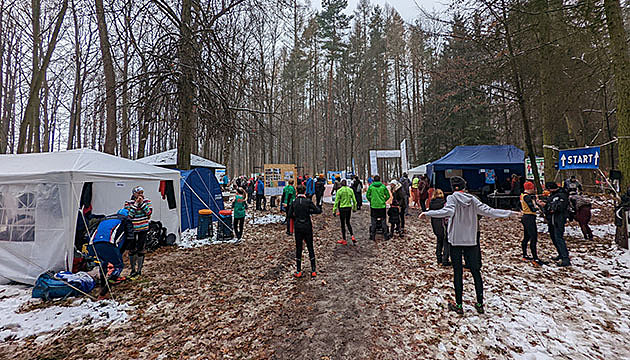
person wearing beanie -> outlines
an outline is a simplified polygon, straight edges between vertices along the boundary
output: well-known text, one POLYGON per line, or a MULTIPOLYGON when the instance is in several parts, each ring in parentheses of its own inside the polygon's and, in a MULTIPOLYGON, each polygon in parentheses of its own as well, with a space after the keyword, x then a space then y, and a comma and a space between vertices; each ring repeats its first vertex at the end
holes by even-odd
POLYGON ((543 265, 543 262, 538 258, 537 251, 537 237, 536 214, 536 210, 537 208, 535 204, 536 196, 536 192, 534 183, 528 180, 524 185, 524 193, 520 194, 520 199, 522 214, 521 223, 523 224, 524 234, 522 242, 522 248, 523 260, 528 261, 532 261, 537 265, 543 265), (528 242, 529 244, 532 256, 528 256, 527 251, 528 242))
POLYGON ((562 260, 556 265, 564 267, 571 265, 568 251, 564 237, 564 230, 569 213, 569 197, 567 192, 564 188, 560 188, 555 182, 548 182, 544 185, 549 192, 550 190, 550 195, 547 201, 538 200, 538 204, 542 208, 546 218, 548 226, 548 230, 552 241, 559 255, 551 259, 555 261, 562 260))
POLYGON ((149 228, 149 224, 152 213, 152 201, 144 197, 144 189, 137 185, 132 191, 131 201, 128 201, 125 206, 133 224, 135 237, 129 247, 129 257, 131 268, 130 278, 133 279, 141 275, 145 254, 146 242, 149 228))
POLYGON ((481 274, 481 255, 479 244, 477 240, 478 226, 478 216, 484 216, 497 218, 513 216, 519 216, 520 213, 508 210, 494 209, 483 203, 476 197, 466 192, 466 181, 458 176, 450 178, 453 194, 447 197, 446 203, 442 209, 426 211, 420 214, 420 219, 424 216, 432 218, 448 218, 448 240, 451 246, 450 252, 454 275, 454 283, 456 304, 448 303, 448 309, 459 314, 463 314, 462 298, 463 288, 463 274, 462 257, 464 257, 473 277, 474 281, 477 301, 475 307, 478 313, 484 313, 483 302, 483 286, 481 274))

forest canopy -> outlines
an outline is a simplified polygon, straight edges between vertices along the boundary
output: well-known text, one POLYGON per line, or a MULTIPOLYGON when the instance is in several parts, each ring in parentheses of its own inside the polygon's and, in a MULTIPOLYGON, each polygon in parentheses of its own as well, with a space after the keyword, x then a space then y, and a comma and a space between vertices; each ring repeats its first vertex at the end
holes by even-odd
MULTIPOLYGON (((0 0, 0 153, 54 151, 87 147, 134 159, 178 147, 180 168, 188 168, 191 151, 226 165, 230 174, 248 174, 265 163, 296 163, 307 173, 351 169, 366 177, 369 166, 369 149, 397 149, 406 138, 410 163, 415 166, 438 158, 457 145, 514 144, 532 156, 545 156, 545 174, 553 174, 557 153, 546 145, 564 149, 609 143, 603 150, 602 169, 621 168, 627 180, 630 176, 630 94, 625 4, 619 1, 501 0, 458 0, 439 13, 430 13, 419 7, 412 21, 405 21, 395 8, 359 0, 355 9, 349 9, 347 0, 322 0, 319 10, 302 0, 34 0, 28 1, 0 0)), ((399 169, 387 161, 382 171, 394 175, 399 169)))

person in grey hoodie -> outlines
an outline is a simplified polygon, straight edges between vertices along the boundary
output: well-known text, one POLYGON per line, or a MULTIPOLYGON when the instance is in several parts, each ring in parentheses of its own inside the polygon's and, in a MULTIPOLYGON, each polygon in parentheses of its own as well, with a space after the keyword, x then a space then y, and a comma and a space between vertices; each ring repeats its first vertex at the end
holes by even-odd
POLYGON ((458 176, 450 178, 453 194, 447 197, 446 204, 442 209, 426 211, 420 214, 420 219, 424 216, 436 218, 448 218, 448 240, 451 246, 451 257, 454 273, 454 284, 456 299, 456 304, 449 303, 448 309, 463 315, 462 299, 463 285, 463 275, 462 256, 464 257, 474 279, 477 302, 475 308, 479 314, 484 313, 483 302, 483 284, 480 270, 481 266, 480 249, 477 241, 478 223, 478 215, 497 218, 513 216, 520 216, 520 213, 507 210, 494 209, 483 203, 476 197, 466 192, 466 181, 458 176))

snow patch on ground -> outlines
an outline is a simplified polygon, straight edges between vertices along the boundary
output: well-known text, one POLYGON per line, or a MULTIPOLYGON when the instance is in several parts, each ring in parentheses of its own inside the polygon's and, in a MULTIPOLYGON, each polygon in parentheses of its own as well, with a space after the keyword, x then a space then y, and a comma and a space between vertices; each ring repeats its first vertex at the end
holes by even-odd
POLYGON ((39 334, 38 340, 44 339, 51 333, 75 324, 82 328, 99 328, 112 323, 118 323, 127 321, 129 317, 126 311, 132 308, 125 304, 120 304, 111 300, 104 300, 95 302, 85 298, 78 298, 69 306, 52 306, 25 312, 18 312, 22 306, 32 303, 38 303, 42 300, 31 298, 32 287, 21 285, 0 285, 0 335, 0 341, 5 341, 19 339, 39 334))
POLYGON ((197 228, 187 230, 182 233, 180 242, 178 243, 178 247, 187 249, 200 247, 208 245, 223 244, 235 244, 240 242, 234 237, 232 240, 225 241, 221 241, 217 240, 216 228, 213 236, 203 239, 197 239, 197 228))
MULTIPOLYGON (((630 286, 630 251, 609 247, 610 257, 585 253, 572 256, 571 276, 564 270, 551 266, 540 267, 506 264, 494 264, 485 268, 484 275, 486 300, 485 305, 490 314, 480 316, 476 314, 470 302, 464 304, 465 316, 460 319, 454 332, 465 339, 478 338, 479 342, 471 341, 465 350, 453 345, 452 341, 442 342, 439 346, 451 351, 463 351, 466 358, 474 358, 488 347, 496 349, 508 358, 529 360, 534 359, 555 359, 559 358, 586 359, 602 358, 603 353, 610 358, 629 358, 630 347, 618 346, 624 341, 610 334, 628 334, 630 330, 630 294, 627 290, 630 286), (503 276, 515 270, 526 276, 503 276), (566 281, 557 281, 566 277, 566 281)), ((469 301, 474 293, 470 276, 466 274, 464 297, 469 301)), ((437 288, 430 294, 430 301, 441 305, 447 301, 437 288)))
POLYGON ((251 225, 261 225, 276 224, 281 223, 285 220, 285 216, 281 215, 272 214, 268 214, 261 217, 258 217, 253 219, 248 222, 251 225))

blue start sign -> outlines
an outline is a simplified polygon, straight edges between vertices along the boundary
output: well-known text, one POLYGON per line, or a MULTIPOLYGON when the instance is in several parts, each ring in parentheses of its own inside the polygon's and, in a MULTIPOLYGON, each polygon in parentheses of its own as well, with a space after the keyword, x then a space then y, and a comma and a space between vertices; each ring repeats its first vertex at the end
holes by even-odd
POLYGON ((558 165, 560 170, 575 169, 595 169, 599 168, 600 147, 591 147, 589 148, 585 148, 569 150, 561 150, 559 153, 559 160, 558 165))

